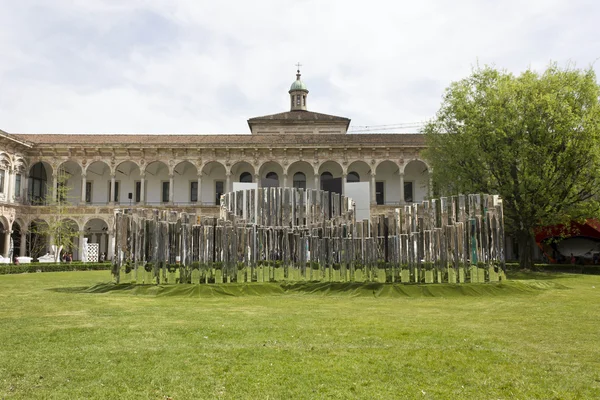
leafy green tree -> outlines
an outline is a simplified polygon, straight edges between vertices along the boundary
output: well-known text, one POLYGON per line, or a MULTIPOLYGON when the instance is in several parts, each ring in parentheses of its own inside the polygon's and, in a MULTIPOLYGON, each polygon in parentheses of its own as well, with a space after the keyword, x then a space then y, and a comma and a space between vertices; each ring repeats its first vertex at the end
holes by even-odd
MULTIPOLYGON (((39 223, 32 226, 31 233, 31 246, 37 246, 30 249, 31 254, 42 254, 41 247, 45 247, 46 241, 51 239, 58 249, 62 248, 63 251, 73 252, 74 244, 75 239, 79 237, 79 233, 73 223, 69 218, 69 200, 78 200, 70 197, 71 188, 68 184, 68 172, 59 169, 57 179, 57 187, 48 191, 45 202, 53 215, 47 221, 47 223, 39 223)), ((60 255, 58 251, 55 255, 55 262, 60 262, 60 255)))
POLYGON ((600 190, 600 89, 593 69, 560 68, 552 63, 543 74, 529 70, 518 76, 489 67, 476 68, 469 77, 451 84, 444 94, 442 105, 435 118, 424 127, 428 147, 424 155, 432 164, 434 185, 441 194, 472 193, 484 192, 502 195, 504 205, 506 232, 518 238, 520 263, 523 268, 531 265, 535 228, 599 215, 598 194, 600 190))

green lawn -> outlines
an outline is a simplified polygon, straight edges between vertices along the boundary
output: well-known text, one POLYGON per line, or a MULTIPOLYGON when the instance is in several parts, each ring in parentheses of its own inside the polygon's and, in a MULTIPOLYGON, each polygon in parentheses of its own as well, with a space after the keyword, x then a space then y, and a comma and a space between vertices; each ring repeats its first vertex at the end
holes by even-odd
POLYGON ((519 278, 536 278, 540 281, 504 286, 510 290, 464 290, 460 296, 450 288, 431 292, 424 290, 403 296, 385 296, 385 291, 372 291, 378 298, 354 292, 335 293, 327 290, 283 292, 276 284, 271 295, 228 296, 219 291, 182 291, 176 295, 155 296, 160 290, 95 290, 84 294, 81 288, 111 279, 107 271, 0 275, 0 398, 83 399, 87 398, 176 399, 220 398, 276 399, 334 398, 499 399, 563 399, 600 398, 600 276, 530 274, 519 278))

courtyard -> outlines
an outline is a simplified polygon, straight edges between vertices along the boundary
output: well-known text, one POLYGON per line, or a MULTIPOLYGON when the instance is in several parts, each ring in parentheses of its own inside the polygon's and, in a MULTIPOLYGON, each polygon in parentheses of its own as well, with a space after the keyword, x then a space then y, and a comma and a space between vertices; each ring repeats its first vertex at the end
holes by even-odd
POLYGON ((211 290, 195 291, 178 284, 179 290, 166 290, 158 286, 144 286, 142 291, 123 285, 120 290, 111 285, 109 271, 22 274, 0 276, 0 398, 126 398, 179 399, 204 398, 494 398, 564 398, 600 398, 600 276, 530 273, 513 275, 505 284, 432 285, 425 289, 392 295, 380 285, 371 292, 338 290, 323 285, 286 291, 278 284, 246 285, 243 296, 235 296, 216 285, 203 285, 211 290))

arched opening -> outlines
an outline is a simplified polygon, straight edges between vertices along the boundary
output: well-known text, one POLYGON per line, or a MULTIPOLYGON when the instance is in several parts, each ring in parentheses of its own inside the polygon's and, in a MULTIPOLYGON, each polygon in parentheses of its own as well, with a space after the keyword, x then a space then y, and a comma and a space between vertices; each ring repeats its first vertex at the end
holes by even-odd
POLYGON ((428 196, 429 172, 426 164, 420 160, 412 160, 405 165, 404 172, 404 176, 403 180, 404 188, 404 201, 408 203, 422 201, 428 196))
POLYGON ((349 183, 353 183, 360 182, 360 176, 357 172, 353 171, 352 171, 348 173, 347 178, 347 182, 349 183))
POLYGON ((272 161, 268 161, 261 166, 259 170, 259 174, 261 177, 260 187, 280 187, 280 177, 282 177, 284 173, 283 169, 279 163, 272 161))
POLYGON ((174 188, 173 201, 177 204, 181 204, 198 203, 198 188, 197 169, 195 165, 188 161, 183 161, 174 167, 174 188))
MULTIPOLYGON (((109 202, 109 196, 111 180, 109 165, 102 161, 94 161, 86 167, 86 203, 95 204, 105 204, 109 202)), ((120 183, 116 178, 115 183, 115 187, 117 194, 120 192, 120 183)))
POLYGON ((115 174, 115 190, 119 203, 129 205, 140 202, 142 198, 141 187, 141 176, 139 167, 134 161, 126 161, 121 163, 116 167, 115 174))
POLYGON ((56 200, 63 203, 66 202, 72 204, 78 204, 81 197, 82 170, 80 165, 73 161, 67 161, 59 165, 57 177, 56 200))
POLYGON ((263 187, 279 187, 279 178, 277 173, 272 171, 267 173, 265 179, 263 183, 263 187))
POLYGON ((169 168, 163 161, 155 161, 148 164, 145 170, 146 174, 146 188, 147 186, 146 195, 147 193, 146 202, 148 204, 160 204, 169 202, 170 194, 170 189, 169 168))
POLYGON ((288 177, 292 177, 292 185, 298 185, 298 188, 309 189, 315 189, 314 184, 314 170, 313 166, 309 163, 305 161, 297 161, 289 165, 287 171, 288 177), (302 183, 302 176, 305 178, 303 180, 304 184, 304 187, 302 183), (303 174, 296 177, 297 173, 303 174))
POLYGON ((47 199, 46 199, 48 191, 48 182, 51 182, 52 176, 52 168, 46 162, 36 162, 31 168, 29 173, 28 194, 28 200, 31 205, 41 205, 46 204, 47 199))
POLYGON ((41 220, 35 220, 30 223, 28 231, 26 238, 27 243, 26 244, 26 254, 35 259, 48 253, 48 239, 49 226, 45 221, 41 220))
POLYGON ((240 182, 243 183, 252 183, 252 174, 248 172, 243 172, 240 176, 240 182))
POLYGON ((293 176, 293 187, 299 189, 306 189, 306 175, 302 172, 296 172, 293 176))
POLYGON ((62 247, 61 256, 65 256, 68 262, 79 258, 79 225, 73 219, 65 218, 56 222, 52 223, 50 233, 52 233, 54 241, 52 244, 58 248, 62 247))
POLYGON ((109 242, 108 225, 103 219, 95 218, 87 221, 84 227, 84 236, 87 240, 88 247, 87 248, 87 260, 91 262, 103 261, 107 260, 109 242))
POLYGON ((387 204, 392 205, 397 205, 401 203, 400 194, 400 169, 398 165, 392 161, 386 160, 379 164, 376 169, 375 196, 376 204, 381 205, 387 204))
POLYGON ((224 165, 213 160, 205 165, 202 170, 202 177, 201 200, 204 204, 215 205, 219 205, 221 196, 226 192, 226 170, 224 165))
POLYGON ((327 161, 321 165, 319 169, 320 177, 320 189, 334 193, 342 194, 342 175, 343 171, 341 165, 336 162, 332 161, 327 161))
POLYGON ((12 261, 14 261, 14 258, 22 254, 22 247, 25 246, 25 243, 21 243, 21 231, 22 233, 21 222, 15 221, 12 226, 12 235, 11 235, 13 251, 12 252, 12 261))

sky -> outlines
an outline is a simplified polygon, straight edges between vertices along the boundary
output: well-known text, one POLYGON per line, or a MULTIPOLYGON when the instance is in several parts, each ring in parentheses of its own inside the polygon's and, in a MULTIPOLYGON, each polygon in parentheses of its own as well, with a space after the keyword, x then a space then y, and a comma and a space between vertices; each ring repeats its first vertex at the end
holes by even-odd
POLYGON ((600 75, 600 2, 596 0, 429 0, 413 1, 295 0, 0 0, 0 129, 14 133, 249 133, 247 118, 290 110, 288 88, 295 79, 296 63, 301 62, 302 79, 310 91, 307 101, 308 110, 351 118, 350 131, 392 132, 414 131, 418 128, 398 129, 397 125, 419 123, 434 117, 448 84, 468 76, 477 65, 491 65, 517 74, 529 68, 542 71, 553 61, 563 67, 592 68, 600 75))

